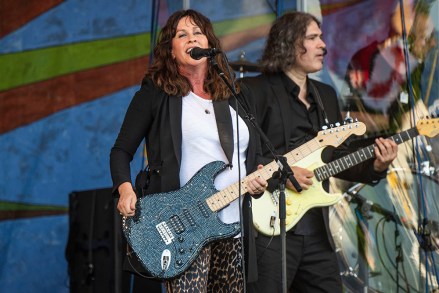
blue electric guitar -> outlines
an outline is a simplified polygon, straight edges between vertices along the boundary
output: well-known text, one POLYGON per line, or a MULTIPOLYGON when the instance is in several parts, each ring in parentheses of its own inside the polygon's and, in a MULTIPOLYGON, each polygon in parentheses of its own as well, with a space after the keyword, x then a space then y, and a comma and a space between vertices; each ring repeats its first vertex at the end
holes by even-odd
MULTIPOLYGON (((141 263, 152 276, 161 279, 169 279, 179 275, 188 269, 203 247, 212 241, 236 236, 240 231, 240 223, 225 224, 218 217, 216 213, 248 191, 247 182, 258 177, 269 179, 278 168, 278 164, 274 161, 247 176, 241 180, 241 191, 238 182, 221 191, 215 190, 214 179, 219 173, 226 168, 226 164, 217 160, 208 164, 198 171, 185 186, 178 190, 170 192, 148 195, 140 199, 137 203, 136 216, 124 218, 123 227, 124 233, 129 244, 141 263)), ((318 133, 317 137, 285 155, 289 162, 293 160, 297 161, 306 156, 325 146, 338 146, 352 134, 363 135, 367 127, 361 122, 356 122, 350 124, 328 129, 318 133)))

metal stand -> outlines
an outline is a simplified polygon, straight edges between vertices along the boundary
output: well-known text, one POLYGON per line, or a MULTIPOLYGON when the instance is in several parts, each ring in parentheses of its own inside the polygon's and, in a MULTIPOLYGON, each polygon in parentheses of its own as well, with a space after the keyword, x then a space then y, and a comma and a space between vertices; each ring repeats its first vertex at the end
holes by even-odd
MULTIPOLYGON (((286 170, 282 172, 281 167, 277 173, 273 174, 273 178, 278 178, 279 180, 278 186, 279 192, 279 210, 280 232, 281 243, 282 269, 282 292, 287 293, 286 256, 286 210, 285 189, 287 180, 294 174, 286 170)), ((288 165, 285 157, 280 157, 280 161, 281 159, 285 165, 288 165)), ((293 179, 295 181, 294 176, 293 179)))
MULTIPOLYGON (((359 254, 359 267, 358 276, 363 282, 362 292, 367 293, 369 286, 369 266, 366 257, 366 252, 365 237, 361 237, 361 233, 357 233, 357 239, 358 247, 357 247, 359 254)), ((367 200, 357 201, 357 206, 355 210, 360 214, 357 214, 357 227, 361 228, 364 227, 365 231, 369 231, 369 221, 372 217, 370 214, 371 205, 367 200), (358 216, 361 215, 361 218, 358 216)))
MULTIPOLYGON (((392 220, 395 224, 395 248, 397 252, 396 261, 396 282, 397 290, 399 290, 399 272, 398 274, 399 263, 403 261, 402 253, 402 249, 400 241, 398 243, 398 238, 399 234, 398 225, 405 226, 400 220, 398 216, 393 212, 367 199, 359 194, 357 189, 351 189, 346 192, 357 205, 356 210, 362 218, 358 220, 358 227, 362 222, 362 225, 368 232, 369 228, 369 221, 372 217, 369 211, 372 211, 380 214, 388 220, 392 220)), ((365 260, 366 252, 364 242, 366 240, 362 239, 357 233, 359 255, 362 255, 359 259, 359 269, 358 276, 363 282, 362 292, 367 293, 369 289, 369 268, 366 258, 365 260)))
POLYGON ((301 192, 302 188, 295 178, 294 174, 285 157, 279 156, 276 152, 271 142, 256 122, 253 116, 245 111, 238 99, 236 91, 225 77, 224 72, 221 71, 213 56, 207 58, 230 90, 237 103, 237 107, 236 111, 238 114, 238 104, 245 117, 258 132, 261 138, 269 150, 279 167, 278 171, 274 172, 273 177, 279 179, 279 191, 280 189, 279 201, 280 232, 282 249, 282 285, 283 289, 282 292, 287 293, 286 258, 286 234, 285 221, 286 217, 285 196, 285 189, 287 178, 291 181, 297 192, 301 192))

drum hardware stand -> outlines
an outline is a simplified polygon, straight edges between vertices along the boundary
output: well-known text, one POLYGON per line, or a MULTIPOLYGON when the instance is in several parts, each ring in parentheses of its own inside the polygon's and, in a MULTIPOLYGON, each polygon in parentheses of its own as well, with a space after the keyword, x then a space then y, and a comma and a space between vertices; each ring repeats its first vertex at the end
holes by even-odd
MULTIPOLYGON (((295 178, 292 170, 287 161, 286 157, 277 154, 273 145, 263 131, 256 122, 254 116, 248 113, 239 101, 238 96, 235 89, 227 79, 215 60, 214 56, 207 57, 211 64, 230 90, 236 102, 236 115, 240 109, 242 114, 243 112, 245 118, 252 124, 253 128, 257 131, 265 145, 271 153, 279 167, 279 170, 274 172, 272 178, 279 179, 279 186, 280 190, 279 195, 279 208, 280 230, 282 253, 282 292, 287 293, 286 259, 286 230, 285 221, 286 217, 285 194, 285 188, 287 179, 290 180, 297 192, 301 193, 302 188, 295 178)), ((244 271, 245 276, 245 265, 243 265, 244 271)), ((244 256, 242 258, 244 261, 244 256)))

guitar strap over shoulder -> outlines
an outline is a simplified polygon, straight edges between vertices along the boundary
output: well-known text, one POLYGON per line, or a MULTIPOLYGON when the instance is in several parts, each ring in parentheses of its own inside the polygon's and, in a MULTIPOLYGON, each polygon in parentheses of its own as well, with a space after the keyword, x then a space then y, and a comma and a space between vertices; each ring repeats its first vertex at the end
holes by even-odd
POLYGON ((234 147, 233 131, 232 118, 230 112, 229 104, 227 100, 223 100, 221 101, 213 101, 213 106, 215 114, 215 119, 216 119, 219 136, 220 142, 223 150, 229 162, 229 165, 232 166, 232 163, 234 147))
POLYGON ((329 121, 325 110, 319 93, 317 88, 312 80, 309 80, 309 84, 310 83, 314 93, 317 101, 323 114, 326 125, 329 125, 329 121))

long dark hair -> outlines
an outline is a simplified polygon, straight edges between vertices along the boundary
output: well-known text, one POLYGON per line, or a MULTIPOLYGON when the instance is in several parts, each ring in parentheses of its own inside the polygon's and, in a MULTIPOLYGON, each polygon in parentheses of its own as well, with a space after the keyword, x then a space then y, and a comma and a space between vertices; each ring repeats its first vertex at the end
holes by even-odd
POLYGON ((276 20, 271 27, 263 54, 260 60, 261 68, 264 73, 274 73, 289 70, 296 62, 296 55, 300 55, 306 53, 306 50, 303 44, 306 36, 306 31, 309 24, 314 21, 320 27, 321 23, 316 17, 309 13, 299 12, 288 12, 276 20))
MULTIPOLYGON (((189 9, 190 10, 181 10, 174 13, 169 17, 165 25, 161 30, 159 34, 158 42, 153 51, 153 61, 145 77, 152 79, 155 84, 162 89, 169 95, 185 96, 193 89, 188 79, 179 73, 177 64, 171 55, 172 45, 172 40, 175 36, 178 23, 182 18, 187 17, 201 29, 202 33, 206 35, 209 47, 222 50, 219 40, 214 33, 213 27, 209 19, 197 11, 189 9)), ((230 95, 230 91, 224 82, 216 72, 212 66, 209 66, 203 89, 210 94, 214 100, 227 99, 230 95)), ((226 78, 231 82, 235 76, 230 76, 226 62, 221 58, 220 54, 214 57, 218 65, 225 74, 226 78)))

